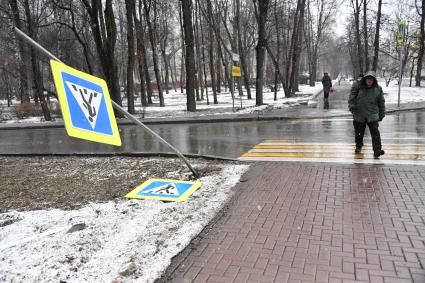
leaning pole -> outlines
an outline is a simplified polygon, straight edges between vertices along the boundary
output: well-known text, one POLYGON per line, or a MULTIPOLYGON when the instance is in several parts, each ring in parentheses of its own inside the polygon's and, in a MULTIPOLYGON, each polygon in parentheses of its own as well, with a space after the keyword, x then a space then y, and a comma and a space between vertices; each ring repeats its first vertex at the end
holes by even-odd
MULTIPOLYGON (((111 100, 113 108, 115 109, 137 125, 141 127, 148 132, 155 138, 156 138, 163 144, 168 147, 175 152, 178 157, 185 163, 196 179, 200 177, 200 176, 197 172, 191 165, 181 152, 173 146, 152 130, 139 120, 133 115, 128 112, 118 104, 112 100, 111 100)), ((28 43, 33 47, 50 58, 54 60, 64 64, 64 63, 34 40, 26 34, 16 27, 14 27, 14 30, 17 35, 28 43)))

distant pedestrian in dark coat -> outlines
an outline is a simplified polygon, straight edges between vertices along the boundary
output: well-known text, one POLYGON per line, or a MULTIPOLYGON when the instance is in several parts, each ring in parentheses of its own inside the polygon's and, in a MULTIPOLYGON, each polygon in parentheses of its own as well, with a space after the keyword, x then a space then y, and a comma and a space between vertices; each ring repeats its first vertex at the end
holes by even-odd
POLYGON ((360 153, 363 145, 363 139, 366 126, 368 126, 372 139, 372 144, 375 158, 378 158, 385 153, 382 149, 380 134, 378 127, 379 127, 379 123, 385 116, 385 101, 382 89, 378 84, 376 79, 375 72, 369 71, 360 81, 354 82, 348 102, 350 111, 353 115, 353 123, 355 131, 355 139, 356 145, 355 154, 360 153))
POLYGON ((323 78, 322 77, 322 82, 324 94, 324 107, 325 109, 329 109, 329 103, 328 99, 329 97, 329 93, 332 87, 332 81, 330 77, 327 72, 325 72, 323 78))

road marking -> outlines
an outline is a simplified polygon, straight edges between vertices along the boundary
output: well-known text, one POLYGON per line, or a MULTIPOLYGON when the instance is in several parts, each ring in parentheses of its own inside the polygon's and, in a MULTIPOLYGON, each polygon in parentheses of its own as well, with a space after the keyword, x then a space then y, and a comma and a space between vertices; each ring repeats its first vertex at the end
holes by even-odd
POLYGON ((384 144, 383 148, 387 153, 378 159, 374 159, 372 147, 370 145, 364 146, 361 154, 354 154, 355 145, 347 143, 303 143, 289 142, 285 140, 267 140, 255 146, 248 152, 243 154, 239 159, 245 161, 295 161, 316 162, 349 163, 391 164, 406 164, 425 165, 425 145, 409 144, 384 144))

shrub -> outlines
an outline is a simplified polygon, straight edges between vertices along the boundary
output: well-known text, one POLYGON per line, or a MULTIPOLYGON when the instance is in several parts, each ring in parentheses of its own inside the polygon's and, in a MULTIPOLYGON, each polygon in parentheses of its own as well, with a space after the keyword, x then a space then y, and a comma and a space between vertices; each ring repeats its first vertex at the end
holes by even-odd
POLYGON ((43 115, 41 107, 39 104, 33 104, 29 102, 25 102, 17 106, 15 109, 16 116, 20 119, 28 117, 41 116, 43 115))

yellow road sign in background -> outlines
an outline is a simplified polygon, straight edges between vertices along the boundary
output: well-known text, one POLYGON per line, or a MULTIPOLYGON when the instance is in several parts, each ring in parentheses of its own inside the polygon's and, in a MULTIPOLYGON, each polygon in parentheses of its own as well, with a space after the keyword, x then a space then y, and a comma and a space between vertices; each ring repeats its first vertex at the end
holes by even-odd
POLYGON ((232 66, 232 76, 235 77, 240 77, 241 75, 241 70, 239 66, 232 66))

